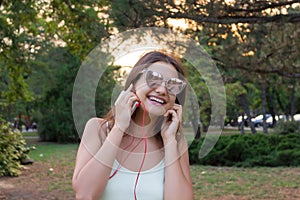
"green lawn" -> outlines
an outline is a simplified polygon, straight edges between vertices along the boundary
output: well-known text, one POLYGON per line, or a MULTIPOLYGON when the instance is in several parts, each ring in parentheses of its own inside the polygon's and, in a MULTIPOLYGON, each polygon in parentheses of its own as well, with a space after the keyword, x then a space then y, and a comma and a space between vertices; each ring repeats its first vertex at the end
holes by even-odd
POLYGON ((24 132, 22 133, 23 137, 38 137, 38 136, 37 132, 24 132))
MULTIPOLYGON (((203 166, 193 165, 191 169, 195 199, 281 199, 300 199, 300 167, 294 168, 283 167, 277 168, 269 168, 265 167, 255 168, 244 168, 222 167, 203 166)), ((53 181, 48 186, 47 190, 50 191, 60 190, 62 193, 62 200, 66 196, 70 196, 74 195, 71 185, 71 180, 74 167, 75 157, 78 145, 74 144, 66 144, 66 145, 51 143, 39 143, 34 145, 36 149, 31 151, 30 156, 32 158, 36 161, 48 166, 49 172, 35 175, 41 179, 51 177, 53 181), (53 172, 49 169, 52 168, 53 172)))
POLYGON ((300 168, 283 168, 285 167, 275 168, 264 167, 256 168, 245 168, 223 167, 201 166, 194 165, 196 166, 191 166, 191 172, 193 179, 195 195, 195 199, 212 199, 220 197, 231 199, 300 199, 300 168))
POLYGON ((38 143, 36 144, 31 144, 30 146, 32 149, 29 155, 31 159, 32 159, 37 163, 43 165, 44 170, 38 171, 35 177, 35 180, 41 180, 41 183, 45 179, 49 180, 49 185, 48 183, 46 187, 47 192, 56 192, 62 195, 59 199, 63 199, 70 196, 74 197, 73 191, 71 183, 75 162, 75 159, 78 146, 77 144, 67 144, 45 143, 38 143))

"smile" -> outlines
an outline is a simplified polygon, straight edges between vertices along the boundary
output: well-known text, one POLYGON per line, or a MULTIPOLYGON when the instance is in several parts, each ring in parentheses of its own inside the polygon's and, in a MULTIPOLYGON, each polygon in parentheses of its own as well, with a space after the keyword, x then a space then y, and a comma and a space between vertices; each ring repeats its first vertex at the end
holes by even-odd
POLYGON ((148 99, 153 103, 157 104, 157 103, 161 105, 165 104, 166 103, 164 99, 158 98, 153 96, 149 96, 148 99))

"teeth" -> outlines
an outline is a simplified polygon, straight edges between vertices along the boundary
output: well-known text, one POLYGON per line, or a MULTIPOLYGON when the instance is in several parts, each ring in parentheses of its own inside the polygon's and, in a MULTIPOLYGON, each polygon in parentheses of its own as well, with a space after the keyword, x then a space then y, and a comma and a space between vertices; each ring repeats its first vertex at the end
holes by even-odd
POLYGON ((164 102, 164 101, 155 97, 149 97, 149 99, 157 102, 163 104, 164 102))

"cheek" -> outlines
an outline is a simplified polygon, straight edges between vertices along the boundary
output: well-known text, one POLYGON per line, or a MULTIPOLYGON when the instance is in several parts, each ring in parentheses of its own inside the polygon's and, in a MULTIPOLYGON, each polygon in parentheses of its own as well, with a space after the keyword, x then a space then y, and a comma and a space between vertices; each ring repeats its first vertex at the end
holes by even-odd
POLYGON ((138 87, 136 91, 136 96, 140 99, 142 100, 146 98, 146 94, 149 92, 149 88, 147 87, 138 87))
POLYGON ((140 79, 135 83, 134 87, 135 89, 135 93, 139 98, 143 96, 147 90, 148 88, 146 84, 147 83, 145 83, 140 79))

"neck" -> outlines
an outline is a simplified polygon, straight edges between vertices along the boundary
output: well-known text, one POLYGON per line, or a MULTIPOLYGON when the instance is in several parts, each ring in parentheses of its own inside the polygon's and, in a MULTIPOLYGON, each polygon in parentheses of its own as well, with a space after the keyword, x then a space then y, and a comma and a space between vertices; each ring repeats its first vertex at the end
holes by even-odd
POLYGON ((157 116, 152 115, 148 112, 147 112, 142 109, 137 109, 135 113, 132 117, 132 120, 130 124, 129 131, 128 129, 129 135, 136 137, 150 137, 158 133, 158 131, 154 129, 158 126, 158 121, 159 117, 157 116))

